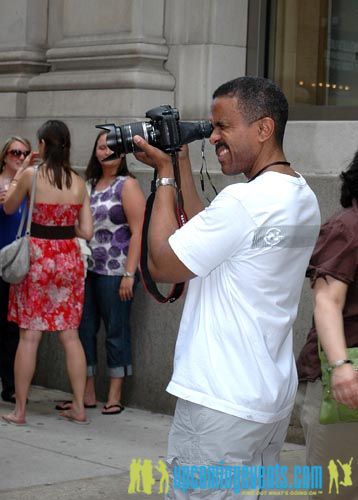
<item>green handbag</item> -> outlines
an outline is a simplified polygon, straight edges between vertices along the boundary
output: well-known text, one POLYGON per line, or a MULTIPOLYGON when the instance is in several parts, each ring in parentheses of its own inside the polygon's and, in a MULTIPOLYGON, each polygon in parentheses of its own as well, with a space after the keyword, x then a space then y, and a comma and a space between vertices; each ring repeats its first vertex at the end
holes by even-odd
MULTIPOLYGON (((322 380, 323 390, 319 421, 322 424, 331 424, 345 422, 358 422, 358 409, 351 409, 335 400, 331 393, 331 375, 332 371, 329 370, 329 364, 326 356, 321 347, 320 342, 318 342, 318 350, 321 364, 322 380)), ((355 370, 358 370, 358 347, 356 347, 347 349, 349 359, 352 360, 355 370)))

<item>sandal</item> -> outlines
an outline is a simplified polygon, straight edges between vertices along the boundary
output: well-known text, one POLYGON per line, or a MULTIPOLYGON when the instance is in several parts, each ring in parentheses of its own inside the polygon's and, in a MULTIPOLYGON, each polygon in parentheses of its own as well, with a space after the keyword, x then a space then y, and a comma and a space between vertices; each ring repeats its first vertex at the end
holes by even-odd
POLYGON ((76 418, 76 416, 69 410, 68 410, 61 412, 59 415, 61 419, 69 421, 69 422, 81 425, 87 425, 90 423, 88 419, 83 420, 76 418))
POLYGON ((14 404, 16 403, 15 394, 12 392, 2 391, 1 396, 2 400, 5 402, 13 403, 14 404))
POLYGON ((70 410, 72 407, 72 400, 64 400, 66 401, 62 401, 57 404, 56 403, 55 409, 59 411, 63 411, 70 410))
POLYGON ((101 413, 104 415, 113 415, 120 414, 125 408, 124 406, 119 403, 118 404, 106 405, 103 408, 101 413), (114 411, 108 411, 106 410, 111 410, 114 409, 114 411))
POLYGON ((2 418, 6 423, 17 426, 23 426, 27 425, 27 423, 25 419, 23 420, 19 420, 12 412, 11 414, 5 415, 2 416, 2 418))
MULTIPOLYGON (((71 410, 72 408, 72 400, 68 400, 60 402, 55 406, 55 408, 56 410, 61 411, 71 410)), ((88 404, 84 403, 85 410, 86 409, 92 409, 97 407, 97 404, 88 404)))

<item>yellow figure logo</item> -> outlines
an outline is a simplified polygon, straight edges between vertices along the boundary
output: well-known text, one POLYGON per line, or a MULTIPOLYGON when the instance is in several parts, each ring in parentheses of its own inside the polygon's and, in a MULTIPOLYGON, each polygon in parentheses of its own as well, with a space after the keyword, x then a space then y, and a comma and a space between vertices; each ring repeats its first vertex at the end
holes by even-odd
POLYGON ((143 492, 148 495, 152 495, 152 487, 155 483, 155 481, 153 477, 153 468, 152 461, 148 459, 145 459, 143 463, 142 469, 141 471, 143 488, 143 492))
POLYGON ((351 477, 352 473, 352 466, 353 456, 348 463, 343 463, 338 459, 336 460, 338 464, 343 472, 344 476, 343 480, 339 481, 339 470, 336 463, 333 459, 330 460, 328 465, 329 479, 329 494, 332 494, 332 489, 334 485, 336 494, 339 494, 339 485, 346 487, 348 486, 352 486, 352 481, 351 477))
POLYGON ((160 494, 163 493, 167 493, 169 489, 169 475, 166 466, 165 462, 162 460, 158 460, 157 467, 156 465, 156 470, 160 473, 161 473, 160 485, 158 493, 160 494), (165 483, 165 488, 164 486, 165 483))
POLYGON ((342 464, 340 460, 337 459, 338 464, 339 464, 343 471, 344 475, 344 480, 340 481, 340 485, 345 486, 352 486, 352 481, 351 477, 352 473, 352 469, 351 465, 353 460, 353 457, 351 457, 349 462, 345 464, 342 464))
MULTIPOLYGON (((128 489, 129 494, 143 493, 149 495, 153 493, 152 489, 155 482, 153 475, 153 468, 152 461, 148 459, 144 459, 143 464, 141 459, 132 458, 130 469, 130 481, 128 489)), ((155 468, 161 475, 159 486, 159 494, 168 492, 169 486, 169 475, 167 471, 165 462, 159 459, 155 468)))
POLYGON ((141 472, 142 466, 141 461, 142 460, 133 458, 131 462, 130 469, 130 483, 128 489, 128 493, 130 494, 139 493, 142 491, 141 488, 141 472))

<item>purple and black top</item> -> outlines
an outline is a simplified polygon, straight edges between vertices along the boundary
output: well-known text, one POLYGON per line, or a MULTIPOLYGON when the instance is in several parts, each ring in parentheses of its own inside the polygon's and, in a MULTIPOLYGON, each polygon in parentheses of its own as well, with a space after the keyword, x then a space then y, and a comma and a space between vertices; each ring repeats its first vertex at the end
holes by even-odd
POLYGON ((88 243, 92 254, 89 258, 88 265, 88 269, 93 272, 104 275, 122 275, 124 272, 131 234, 122 203, 122 193, 123 185, 129 176, 118 176, 111 185, 100 191, 96 191, 95 188, 91 188, 90 195, 90 203, 93 217, 94 231, 92 239, 88 243))

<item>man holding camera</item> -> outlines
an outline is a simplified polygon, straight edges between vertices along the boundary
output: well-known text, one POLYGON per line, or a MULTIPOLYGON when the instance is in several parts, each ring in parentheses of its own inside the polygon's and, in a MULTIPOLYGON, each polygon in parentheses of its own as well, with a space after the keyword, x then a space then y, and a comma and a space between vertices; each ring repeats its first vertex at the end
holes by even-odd
MULTIPOLYGON (((218 160, 225 175, 244 174, 249 181, 227 186, 205 210, 195 188, 186 147, 179 154, 181 185, 188 222, 179 230, 176 217, 176 195, 172 162, 167 154, 151 146, 141 137, 135 135, 134 142, 143 152, 136 155, 140 160, 155 166, 159 180, 149 228, 149 269, 154 280, 161 282, 174 283, 188 280, 189 284, 175 351, 174 371, 167 390, 178 398, 168 446, 168 462, 170 469, 177 465, 202 466, 219 464, 256 466, 276 464, 285 438, 297 386, 297 377, 292 347, 292 326, 295 319, 306 268, 319 231, 320 217, 317 199, 303 178, 292 169, 284 156, 282 145, 289 106, 282 91, 271 81, 254 77, 241 77, 221 85, 214 93, 211 112, 212 133, 209 140, 215 147, 218 160)), ((228 491, 219 490, 210 492, 209 498, 228 498, 228 491)), ((174 490, 172 486, 171 498, 190 498, 190 493, 174 490)), ((200 491, 206 499, 208 490, 200 491)), ((233 499, 241 497, 231 491, 233 499)), ((200 497, 199 491, 195 492, 195 498, 200 497)))

